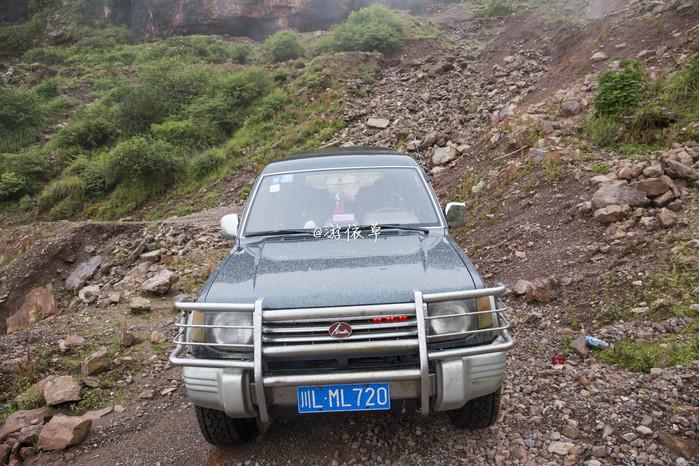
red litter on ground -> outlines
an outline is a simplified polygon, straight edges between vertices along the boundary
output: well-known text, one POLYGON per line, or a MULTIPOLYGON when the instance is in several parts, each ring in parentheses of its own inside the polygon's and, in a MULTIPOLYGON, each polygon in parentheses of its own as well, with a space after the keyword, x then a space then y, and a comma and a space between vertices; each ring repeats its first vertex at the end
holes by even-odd
POLYGON ((565 357, 560 355, 554 355, 552 358, 551 363, 554 365, 561 365, 565 364, 565 357))

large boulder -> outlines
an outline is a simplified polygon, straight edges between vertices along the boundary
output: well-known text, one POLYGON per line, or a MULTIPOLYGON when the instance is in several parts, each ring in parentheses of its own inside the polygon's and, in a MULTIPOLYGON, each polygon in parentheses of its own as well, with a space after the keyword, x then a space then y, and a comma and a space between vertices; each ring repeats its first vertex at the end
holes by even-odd
POLYGON ((78 290, 84 285, 86 281, 92 277, 102 262, 102 256, 95 256, 78 265, 71 273, 65 282, 65 288, 71 291, 78 290))
POLYGON ((628 205, 631 207, 643 207, 649 205, 650 201, 645 194, 630 186, 624 181, 610 181, 612 182, 603 183, 593 195, 592 200, 593 207, 596 209, 604 208, 610 205, 628 205))
POLYGON ((4 442, 7 437, 12 434, 20 431, 24 428, 34 424, 42 424, 53 415, 53 409, 45 407, 35 409, 18 411, 12 414, 6 419, 4 424, 0 428, 0 443, 4 442))
POLYGON ((43 392, 47 405, 53 406, 69 402, 81 400, 80 388, 80 384, 73 379, 73 377, 65 375, 48 381, 44 386, 43 392))
POLYGON ((52 287, 50 284, 43 287, 33 288, 26 296, 22 305, 19 309, 6 319, 6 325, 7 333, 13 332, 21 328, 37 322, 51 315, 56 315, 59 311, 56 305, 52 287))
POLYGON ((179 276, 170 270, 164 269, 151 278, 147 280, 142 284, 141 289, 146 292, 157 294, 164 294, 168 292, 173 284, 179 280, 179 276))
POLYGON ((52 451, 62 450, 70 446, 76 445, 82 442, 87 436, 93 422, 89 419, 77 416, 72 416, 58 415, 53 417, 49 423, 43 428, 39 436, 37 445, 40 449, 52 451))

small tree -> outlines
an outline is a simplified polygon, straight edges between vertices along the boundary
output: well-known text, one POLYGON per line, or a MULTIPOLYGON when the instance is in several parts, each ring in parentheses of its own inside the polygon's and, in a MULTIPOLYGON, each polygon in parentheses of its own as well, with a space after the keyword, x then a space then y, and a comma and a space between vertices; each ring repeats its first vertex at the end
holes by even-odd
POLYGON ((640 101, 643 96, 645 85, 645 75, 641 64, 637 61, 627 61, 623 63, 621 68, 617 70, 609 70, 603 73, 599 78, 599 87, 594 99, 594 104, 597 116, 614 117, 626 114, 640 101))
POLYGON ((336 51, 370 51, 389 52, 400 48, 406 36, 406 28, 403 19, 394 11, 384 6, 376 4, 369 7, 358 10, 350 14, 347 21, 337 26, 334 30, 330 39, 330 47, 336 51))
POLYGON ((299 36, 296 32, 289 30, 284 30, 277 32, 266 39, 264 43, 264 48, 269 57, 269 60, 274 63, 282 62, 298 58, 305 56, 305 50, 299 40, 299 36))

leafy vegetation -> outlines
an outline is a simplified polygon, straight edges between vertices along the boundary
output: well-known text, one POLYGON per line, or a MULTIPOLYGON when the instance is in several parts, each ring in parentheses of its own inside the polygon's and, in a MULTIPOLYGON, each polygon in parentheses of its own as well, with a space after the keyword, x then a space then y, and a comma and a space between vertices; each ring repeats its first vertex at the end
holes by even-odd
POLYGON ((299 58, 304 57, 306 52, 299 39, 299 35, 293 31, 289 30, 283 30, 277 32, 266 39, 264 43, 264 49, 272 63, 277 63, 299 58))
POLYGON ((0 152, 10 152, 34 141, 38 136, 46 121, 47 115, 39 97, 33 93, 20 87, 0 85, 0 152))
POLYGON ((321 49, 340 51, 378 51, 384 53, 393 51, 401 47, 407 35, 405 21, 393 10, 379 4, 375 4, 369 7, 361 9, 351 13, 346 22, 335 27, 329 37, 319 45, 321 49))
POLYGON ((493 17, 498 18, 509 15, 515 12, 517 8, 513 0, 487 0, 474 6, 474 17, 479 18, 489 18, 493 17))
POLYGON ((637 105, 643 96, 645 90, 647 78, 639 61, 626 61, 621 64, 620 69, 616 70, 609 70, 601 74, 599 78, 599 86, 593 102, 598 117, 615 117, 626 114, 628 111, 637 105))
MULTIPOLYGON (((388 8, 376 6, 356 12, 327 37, 337 38, 332 47, 320 47, 323 40, 289 31, 279 31, 261 44, 216 36, 173 37, 152 43, 142 43, 126 28, 109 26, 87 9, 84 18, 75 16, 68 28, 67 45, 53 46, 38 33, 19 50, 13 50, 15 72, 11 85, 0 84, 0 210, 19 219, 45 213, 51 220, 78 216, 111 220, 129 215, 157 196, 163 200, 148 215, 152 218, 218 205, 218 193, 211 191, 201 196, 192 195, 244 168, 272 160, 289 151, 317 145, 343 126, 337 116, 345 91, 342 82, 350 76, 372 81, 372 56, 352 56, 335 50, 395 50, 406 37, 406 20, 388 8), (283 65, 286 60, 306 57, 321 53, 303 69, 283 65), (36 68, 51 70, 37 79, 36 68), (187 206, 180 202, 186 196, 187 206)), ((33 13, 38 25, 42 21, 43 7, 33 13)), ((235 192, 244 197, 247 186, 236 186, 235 192)), ((2 26, 0 36, 9 30, 2 26)))
POLYGON ((670 143, 693 139, 699 136, 699 128, 692 124, 699 118, 699 52, 689 58, 685 66, 669 76, 652 79, 648 76, 641 63, 637 61, 623 61, 619 69, 606 71, 599 77, 599 87, 594 99, 595 115, 585 124, 584 135, 597 146, 616 149, 625 154, 645 152, 670 143))

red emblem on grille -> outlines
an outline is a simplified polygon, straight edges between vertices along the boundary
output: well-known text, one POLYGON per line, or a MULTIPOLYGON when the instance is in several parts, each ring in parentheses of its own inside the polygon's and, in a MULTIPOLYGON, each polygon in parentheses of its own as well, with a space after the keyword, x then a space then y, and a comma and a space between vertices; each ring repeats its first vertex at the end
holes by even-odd
POLYGON ((348 324, 344 322, 336 322, 329 327, 328 332, 331 337, 338 339, 344 339, 349 337, 352 333, 352 327, 348 324))

